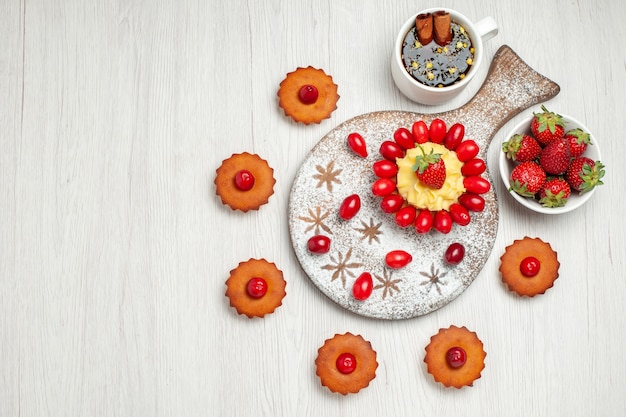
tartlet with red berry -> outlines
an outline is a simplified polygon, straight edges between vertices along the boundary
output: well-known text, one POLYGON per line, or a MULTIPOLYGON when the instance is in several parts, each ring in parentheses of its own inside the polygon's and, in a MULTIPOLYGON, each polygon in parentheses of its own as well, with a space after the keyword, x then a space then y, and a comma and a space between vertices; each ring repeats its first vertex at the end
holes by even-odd
POLYGON ((320 379, 322 385, 327 387, 330 391, 344 395, 355 393, 368 386, 371 381, 375 378, 378 365, 376 358, 376 353, 372 348, 371 343, 365 340, 362 336, 346 333, 342 335, 337 334, 333 337, 326 340, 322 347, 318 348, 318 355, 315 361, 316 373, 320 379))
POLYGON ((483 344, 476 334, 465 327, 450 326, 446 329, 440 329, 438 333, 432 336, 429 344, 425 347, 426 353, 424 360, 427 366, 427 371, 433 376, 435 380, 447 387, 461 388, 465 386, 472 386, 474 381, 481 377, 481 373, 485 366, 484 362, 486 354, 483 348, 483 344))
POLYGON ((428 127, 422 120, 414 123, 410 131, 404 127, 397 129, 393 136, 393 140, 386 140, 381 145, 379 151, 383 159, 376 161, 372 166, 377 179, 372 186, 372 194, 381 198, 380 207, 386 213, 394 215, 396 223, 401 227, 414 227, 417 233, 427 233, 434 229, 445 234, 450 233, 453 223, 464 227, 471 222, 471 212, 482 212, 486 203, 481 195, 487 193, 491 186, 490 181, 481 175, 487 170, 484 160, 477 158, 480 148, 474 140, 465 138, 465 126, 456 122, 447 130, 445 121, 435 118, 428 127))
POLYGON ((282 271, 278 269, 276 265, 264 259, 250 259, 247 261, 239 263, 237 267, 230 271, 230 275, 226 282, 226 295, 230 301, 230 305, 236 309, 238 313, 250 317, 263 317, 267 314, 273 313, 275 309, 282 305, 282 301, 286 294, 286 282, 283 277, 282 271))
POLYGON ((500 257, 501 263, 499 270, 503 281, 510 290, 521 296, 532 297, 539 294, 543 294, 554 285, 554 281, 558 278, 560 265, 557 254, 553 249, 550 244, 538 238, 531 238, 527 236, 520 240, 516 240, 510 245, 505 248, 505 253, 500 257))
POLYGON ((221 199, 222 203, 228 205, 234 210, 240 210, 244 212, 251 210, 256 210, 268 202, 269 198, 274 192, 273 188, 276 182, 273 169, 269 166, 268 162, 257 155, 245 152, 240 154, 235 154, 223 161, 221 165, 216 171, 216 177, 214 181, 216 188, 216 193, 221 199))
POLYGON ((280 87, 277 94, 279 99, 279 107, 283 109, 284 113, 295 121, 300 122, 307 125, 313 123, 319 123, 323 120, 329 118, 332 113, 337 107, 337 102, 340 97, 337 92, 339 87, 333 82, 333 78, 322 70, 309 66, 305 68, 299 67, 294 71, 287 74, 285 79, 280 83, 280 87))

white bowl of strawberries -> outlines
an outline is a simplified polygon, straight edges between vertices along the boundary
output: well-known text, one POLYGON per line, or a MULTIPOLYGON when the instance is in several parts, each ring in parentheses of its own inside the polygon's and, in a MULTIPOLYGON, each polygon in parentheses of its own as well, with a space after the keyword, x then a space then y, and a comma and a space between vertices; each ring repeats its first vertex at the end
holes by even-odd
POLYGON ((553 112, 542 106, 540 111, 523 120, 510 131, 502 144, 499 159, 499 167, 502 180, 507 190, 519 203, 536 212, 548 214, 557 214, 569 212, 583 205, 593 194, 598 186, 603 184, 604 166, 601 161, 600 149, 596 140, 591 133, 582 123, 571 117, 553 112))

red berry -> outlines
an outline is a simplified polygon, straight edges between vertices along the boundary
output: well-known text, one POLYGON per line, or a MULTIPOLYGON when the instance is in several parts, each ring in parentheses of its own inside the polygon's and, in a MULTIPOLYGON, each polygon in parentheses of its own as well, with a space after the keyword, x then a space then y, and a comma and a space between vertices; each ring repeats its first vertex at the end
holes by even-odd
POLYGON ((403 206, 404 200, 401 195, 395 194, 390 194, 383 197, 383 198, 380 204, 381 210, 386 213, 394 213, 398 211, 403 206))
POLYGON ((234 179, 236 188, 242 191, 249 191, 254 185, 255 179, 252 173, 248 170, 243 169, 237 172, 234 179))
POLYGON ((357 365, 355 355, 346 352, 339 355, 336 361, 336 366, 340 373, 345 374, 349 374, 355 371, 357 365))
POLYGON ((528 256, 521 261, 520 266, 520 272, 526 277, 532 277, 536 276, 540 269, 540 262, 537 258, 532 256, 528 256))
POLYGON ((317 100, 319 95, 318 90, 315 86, 311 85, 305 85, 300 88, 299 93, 299 97, 300 101, 304 104, 314 104, 317 100))
POLYGON ((507 158, 517 162, 523 162, 533 160, 537 158, 541 152, 541 146, 538 141, 529 135, 521 134, 516 134, 502 144, 502 150, 505 154, 507 158))
POLYGON ((415 140, 418 144, 422 144, 429 141, 429 131, 428 127, 424 121, 421 120, 414 123, 412 127, 412 134, 415 140))
POLYGON ((445 253, 444 258, 448 264, 455 265, 461 262, 464 257, 465 252, 465 248, 461 243, 455 242, 450 245, 447 249, 445 253))
POLYGON ((452 368, 456 369, 462 367, 466 363, 467 357, 466 351, 460 347, 456 346, 450 348, 446 353, 446 361, 448 365, 452 368))
POLYGON ((386 196, 390 194, 395 191, 396 187, 396 183, 388 178, 379 178, 372 186, 372 192, 375 196, 380 197, 386 196))
POLYGON ((553 208, 558 207, 563 207, 568 200, 571 194, 571 188, 565 179, 558 177, 554 177, 547 180, 546 181, 540 190, 538 195, 540 204, 545 207, 553 208))
POLYGON ((546 173, 538 164, 532 161, 528 161, 516 165, 513 169, 510 176, 510 190, 511 190, 522 196, 529 197, 533 197, 542 187, 546 180, 546 173))
POLYGON ((579 157, 573 159, 566 173, 565 178, 570 185, 572 189, 578 191, 582 194, 590 191, 596 187, 603 184, 602 180, 605 174, 604 165, 599 161, 593 161, 592 159, 585 157, 579 157))
POLYGON ((485 206, 485 202, 484 198, 479 195, 471 193, 463 193, 458 199, 460 204, 467 209, 471 211, 478 212, 482 212, 485 206))
POLYGON ((365 139, 358 133, 354 132, 349 134, 347 138, 347 142, 352 151, 358 155, 364 158, 368 156, 368 154, 365 139))
POLYGON ((463 124, 457 123, 452 125, 446 134, 444 138, 444 145, 447 149, 451 150, 455 150, 462 141, 464 137, 464 133, 465 129, 463 124))
POLYGON ((316 235, 312 237, 307 241, 307 247, 309 251, 313 254, 319 255, 320 254, 324 254, 328 252, 330 248, 330 242, 331 242, 330 238, 324 235, 316 235))
POLYGON ((353 297, 358 300, 362 301, 368 298, 371 294, 373 290, 373 280, 371 274, 367 272, 363 272, 355 281, 352 288, 353 297))
POLYGON ((434 221, 434 225, 435 229, 441 233, 446 234, 450 232, 452 228, 452 219, 449 212, 444 210, 441 210, 435 213, 434 221))
POLYGON ((257 277, 253 277, 247 282, 246 290, 249 296, 257 299, 263 297, 266 293, 268 288, 267 283, 263 278, 257 277))
POLYGON ((463 179, 463 184, 466 190, 471 193, 476 194, 483 194, 489 191, 491 186, 488 180, 479 176, 470 176, 472 177, 467 177, 463 179))
POLYGON ((358 212, 360 210, 361 204, 360 198, 358 194, 352 194, 344 199, 339 209, 339 216, 345 220, 349 220, 355 216, 358 212))
POLYGON ((421 155, 416 156, 415 162, 412 167, 421 183, 430 188, 439 189, 444 185, 446 178, 446 170, 445 163, 440 153, 434 153, 434 149, 431 149, 430 153, 427 154, 421 145, 418 145, 421 155))
POLYGON ((569 143, 570 149, 570 154, 572 158, 581 156, 585 152, 588 145, 591 144, 590 134, 585 132, 580 128, 572 129, 565 133, 565 137, 569 143))
POLYGON ((471 139, 467 139, 462 142, 457 146, 456 150, 457 158, 462 162, 466 162, 476 157, 479 151, 479 146, 475 141, 471 139))
POLYGON ((387 140, 382 143, 379 149, 380 154, 386 159, 390 161, 395 162, 396 158, 401 158, 405 156, 405 151, 395 142, 387 140))
POLYGON ((543 148, 539 157, 540 166, 549 174, 558 175, 565 173, 570 164, 570 147, 568 141, 562 138, 558 138, 553 140, 543 148))
POLYGON ((431 142, 439 144, 443 143, 447 130, 445 122, 438 118, 432 119, 429 129, 429 136, 431 142))
POLYGON ((396 175, 398 171, 398 167, 395 163, 385 159, 377 161, 373 164, 373 170, 375 175, 380 178, 390 178, 396 175))
POLYGON ((453 221, 461 226, 465 226, 469 224, 471 220, 468 210, 465 207, 458 203, 454 203, 449 206, 449 211, 453 221))
POLYGON ((547 110, 546 106, 541 106, 542 112, 537 113, 533 113, 533 118, 531 122, 531 130, 534 137, 542 146, 545 146, 554 139, 564 137, 564 129, 565 123, 561 115, 555 113, 547 110))
POLYGON ((385 262, 388 267, 395 269, 403 268, 407 265, 412 261, 412 256, 408 252, 401 250, 394 250, 387 253, 385 257, 385 262))
POLYGON ((431 229, 433 225, 434 221, 434 217, 432 213, 428 210, 421 210, 418 214, 415 221, 415 229, 417 233, 422 234, 428 233, 431 229))
POLYGON ((415 147, 415 141, 411 133, 407 128, 401 127, 394 132, 394 139, 397 144, 402 148, 406 150, 415 147))
POLYGON ((414 223, 417 215, 417 211, 415 207, 411 206, 405 206, 400 209, 396 212, 395 219, 397 225, 404 228, 414 223))
POLYGON ((465 162, 461 168, 461 172, 463 176, 476 176, 482 174, 486 169, 486 163, 481 159, 477 158, 473 158, 465 162))

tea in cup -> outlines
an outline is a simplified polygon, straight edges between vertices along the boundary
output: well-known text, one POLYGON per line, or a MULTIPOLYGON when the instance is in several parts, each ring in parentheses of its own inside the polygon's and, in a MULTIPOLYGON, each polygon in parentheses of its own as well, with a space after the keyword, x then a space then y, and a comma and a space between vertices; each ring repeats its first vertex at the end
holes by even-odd
POLYGON ((487 17, 475 24, 463 15, 451 9, 441 8, 433 8, 424 10, 410 18, 402 27, 396 39, 391 64, 392 74, 395 84, 405 96, 418 103, 429 105, 441 104, 456 97, 467 85, 478 70, 483 58, 483 42, 495 36, 499 30, 493 18, 487 17))

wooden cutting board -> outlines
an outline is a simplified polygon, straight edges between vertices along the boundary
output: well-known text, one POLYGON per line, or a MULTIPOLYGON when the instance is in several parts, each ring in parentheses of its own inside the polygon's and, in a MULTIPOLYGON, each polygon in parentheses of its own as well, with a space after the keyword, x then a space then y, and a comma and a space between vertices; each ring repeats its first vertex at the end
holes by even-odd
POLYGON ((497 198, 489 168, 485 174, 493 186, 485 195, 486 204, 483 212, 473 213, 470 224, 463 227, 455 224, 451 232, 444 234, 434 231, 424 235, 417 234, 413 228, 402 229, 395 224, 394 216, 381 212, 379 198, 371 195, 371 186, 376 179, 371 168, 374 161, 381 159, 378 152, 381 142, 392 139, 394 131, 400 127, 410 128, 415 121, 422 119, 428 124, 436 117, 444 120, 448 127, 457 122, 465 125, 465 137, 474 139, 480 147, 479 158, 486 160, 488 147, 496 133, 505 123, 525 109, 556 96, 560 90, 559 86, 530 67, 507 45, 500 48, 495 55, 485 81, 475 96, 460 108, 436 114, 424 114, 401 111, 382 111, 360 115, 343 123, 332 130, 319 141, 304 160, 293 181, 289 203, 289 227, 292 246, 303 271, 327 297, 342 307, 361 316, 391 320, 417 317, 441 308, 458 297, 478 276, 489 256, 495 242, 499 220, 497 198), (364 301, 355 300, 352 294, 352 285, 361 272, 368 272, 373 276, 374 288, 372 295, 364 301), (343 220, 336 214, 344 198, 355 192, 361 197, 362 206, 357 216, 348 221, 343 220), (384 266, 385 253, 399 249, 412 254, 413 261, 403 269, 392 269, 384 266), (331 250, 323 255, 312 255, 307 249, 307 239, 317 234, 323 234, 331 238, 331 250), (367 158, 357 157, 345 143, 350 132, 359 132, 366 140, 369 154, 367 158), (463 262, 453 266, 447 264, 443 257, 446 249, 454 241, 464 245, 466 252, 463 262))

